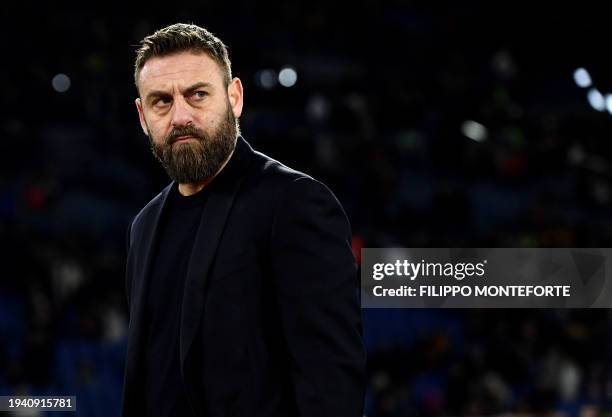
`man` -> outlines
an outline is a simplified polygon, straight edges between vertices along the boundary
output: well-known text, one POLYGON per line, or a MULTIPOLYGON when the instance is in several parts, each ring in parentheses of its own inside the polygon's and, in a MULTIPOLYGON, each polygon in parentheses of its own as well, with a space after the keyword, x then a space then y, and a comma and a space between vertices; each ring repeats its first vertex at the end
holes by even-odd
POLYGON ((129 227, 126 287, 130 316, 129 337, 124 386, 123 416, 281 416, 360 417, 362 413, 365 357, 362 341, 357 277, 350 243, 351 235, 348 221, 338 201, 325 185, 254 150, 240 135, 237 121, 243 108, 243 90, 240 80, 231 76, 231 66, 225 45, 209 31, 194 25, 174 24, 144 38, 136 56, 135 79, 139 95, 135 102, 143 131, 149 137, 152 150, 173 181, 136 216, 129 227))

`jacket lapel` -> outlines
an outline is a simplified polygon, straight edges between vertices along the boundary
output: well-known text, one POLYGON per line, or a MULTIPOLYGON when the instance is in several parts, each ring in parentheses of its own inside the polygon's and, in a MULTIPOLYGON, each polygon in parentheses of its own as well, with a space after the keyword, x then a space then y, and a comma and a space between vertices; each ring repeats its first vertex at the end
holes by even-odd
POLYGON ((204 306, 206 281, 221 237, 229 214, 241 185, 245 179, 249 158, 253 151, 243 138, 239 137, 234 153, 236 158, 230 172, 222 172, 211 184, 211 193, 202 213, 202 220, 198 229, 191 254, 184 289, 180 328, 180 356, 181 372, 184 377, 185 360, 197 332, 204 306))
MULTIPOLYGON (((142 242, 138 245, 132 245, 134 252, 131 258, 131 262, 138 262, 132 269, 134 273, 130 290, 130 319, 128 333, 128 342, 126 358, 126 385, 123 389, 127 392, 137 388, 141 360, 142 344, 147 342, 143 341, 144 331, 144 323, 145 299, 147 288, 148 280, 153 261, 154 252, 157 242, 160 217, 166 202, 172 183, 161 192, 159 200, 155 206, 151 208, 151 215, 144 217, 143 223, 138 229, 133 231, 138 234, 132 237, 133 242, 142 242)), ((135 395, 124 394, 126 400, 134 399, 135 395)), ((128 411, 134 403, 126 403, 128 411)), ((125 416, 132 413, 124 411, 125 416)))
POLYGON ((137 265, 136 274, 131 292, 133 295, 131 314, 134 314, 134 327, 139 330, 142 326, 139 325, 143 317, 144 307, 143 296, 145 296, 153 261, 154 253, 157 243, 161 215, 166 204, 167 199, 172 183, 160 193, 160 202, 152 210, 152 214, 148 218, 149 220, 140 229, 140 235, 135 238, 144 243, 137 248, 136 259, 143 259, 142 265, 137 265))

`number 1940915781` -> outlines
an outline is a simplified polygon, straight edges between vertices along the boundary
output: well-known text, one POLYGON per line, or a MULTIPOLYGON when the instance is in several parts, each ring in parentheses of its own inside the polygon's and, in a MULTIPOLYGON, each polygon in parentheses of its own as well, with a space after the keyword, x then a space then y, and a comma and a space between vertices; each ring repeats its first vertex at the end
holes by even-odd
POLYGON ((16 409, 35 408, 49 410, 55 410, 76 411, 76 398, 69 396, 57 396, 59 397, 47 396, 36 397, 34 396, 0 396, 0 411, 8 411, 16 409))

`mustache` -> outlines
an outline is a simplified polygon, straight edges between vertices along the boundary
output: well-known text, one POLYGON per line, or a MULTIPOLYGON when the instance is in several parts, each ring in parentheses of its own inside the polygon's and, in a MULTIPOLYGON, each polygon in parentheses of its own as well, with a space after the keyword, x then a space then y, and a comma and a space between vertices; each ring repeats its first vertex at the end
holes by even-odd
POLYGON ((179 137, 186 136, 191 136, 201 141, 204 140, 205 135, 203 131, 191 125, 186 126, 178 127, 172 130, 166 138, 166 144, 171 145, 176 142, 179 137))

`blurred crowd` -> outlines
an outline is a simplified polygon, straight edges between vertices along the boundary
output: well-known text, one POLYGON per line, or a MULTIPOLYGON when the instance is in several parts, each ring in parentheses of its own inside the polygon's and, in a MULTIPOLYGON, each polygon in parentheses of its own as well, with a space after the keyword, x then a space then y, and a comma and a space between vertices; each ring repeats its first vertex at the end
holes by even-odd
MULTIPOLYGON (((201 24, 215 33, 229 46, 234 72, 245 85, 245 110, 240 122, 244 137, 256 148, 327 183, 345 207, 353 228, 353 248, 359 260, 361 247, 608 247, 612 242, 611 144, 612 114, 590 107, 586 90, 578 87, 571 76, 577 67, 587 66, 601 92, 612 91, 609 64, 597 46, 599 20, 572 10, 485 9, 480 2, 433 6, 420 2, 374 1, 352 4, 349 11, 340 2, 276 3, 240 2, 186 8, 181 12, 112 16, 54 10, 5 23, 5 63, 0 69, 3 82, 0 156, 0 395, 77 395, 79 416, 118 416, 128 320, 124 294, 125 234, 130 219, 169 181, 150 153, 134 107, 133 60, 138 40, 161 26, 179 21, 201 24), (297 84, 286 88, 269 77, 290 66, 297 72, 297 84), (68 77, 68 88, 61 92, 51 82, 60 73, 68 77)), ((369 354, 367 417, 523 415, 564 417, 612 414, 611 322, 608 310, 364 310, 364 335, 369 354)))

